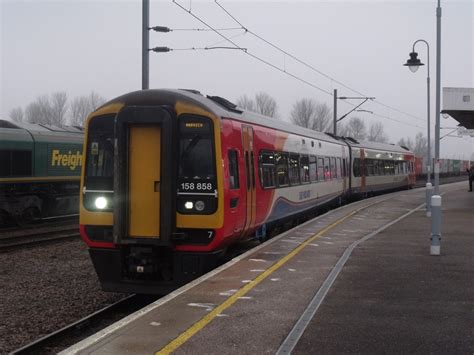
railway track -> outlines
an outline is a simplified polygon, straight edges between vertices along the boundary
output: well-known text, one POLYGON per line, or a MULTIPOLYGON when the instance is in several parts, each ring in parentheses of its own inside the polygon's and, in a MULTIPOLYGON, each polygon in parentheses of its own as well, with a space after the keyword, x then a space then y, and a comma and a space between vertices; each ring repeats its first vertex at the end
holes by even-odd
POLYGON ((68 225, 49 227, 21 229, 0 233, 0 253, 32 246, 41 245, 72 239, 76 239, 80 237, 78 224, 66 224, 68 225))
POLYGON ((112 304, 107 306, 100 310, 37 340, 10 353, 11 354, 27 354, 50 353, 55 353, 97 332, 120 319, 142 308, 158 299, 157 296, 138 295, 132 294, 112 304))
POLYGON ((54 226, 64 225, 71 224, 77 224, 79 221, 79 217, 78 213, 73 215, 69 215, 49 217, 33 221, 27 224, 13 225, 9 224, 5 225, 0 225, 0 235, 11 232, 16 232, 16 231, 49 227, 54 226))

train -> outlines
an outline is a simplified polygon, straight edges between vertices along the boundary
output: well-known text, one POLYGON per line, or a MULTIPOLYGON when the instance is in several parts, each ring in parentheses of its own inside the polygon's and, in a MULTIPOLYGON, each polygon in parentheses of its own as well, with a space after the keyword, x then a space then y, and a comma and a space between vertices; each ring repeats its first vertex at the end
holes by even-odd
POLYGON ((132 92, 109 101, 88 116, 86 126, 80 192, 80 234, 87 246, 103 291, 165 294, 212 269, 229 248, 239 242, 255 238, 264 240, 279 231, 316 215, 329 206, 342 204, 346 200, 394 190, 412 188, 415 183, 415 156, 406 148, 389 144, 371 143, 314 131, 246 111, 220 96, 204 96, 199 91, 154 89, 132 92))
POLYGON ((15 123, 0 119, 0 227, 26 224, 36 220, 50 218, 61 215, 78 214, 80 177, 81 172, 84 131, 78 127, 59 127, 46 125, 23 123, 15 123))
MULTIPOLYGON (((466 171, 468 170, 471 164, 469 160, 451 159, 440 159, 440 169, 439 174, 440 178, 467 175, 466 171)), ((427 175, 427 158, 417 156, 415 159, 415 172, 418 179, 426 179, 427 175)), ((431 174, 433 177, 434 165, 434 160, 433 158, 430 165, 431 167, 431 174)))

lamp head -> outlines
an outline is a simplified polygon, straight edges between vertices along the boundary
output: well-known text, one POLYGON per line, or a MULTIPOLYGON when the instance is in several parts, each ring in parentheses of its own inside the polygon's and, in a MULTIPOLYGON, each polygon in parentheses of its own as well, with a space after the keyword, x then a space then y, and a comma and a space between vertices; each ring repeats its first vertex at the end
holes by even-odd
POLYGON ((408 55, 410 55, 410 57, 404 65, 404 66, 408 66, 409 68, 412 72, 416 72, 417 71, 419 67, 424 65, 417 57, 418 53, 416 52, 412 52, 408 55))

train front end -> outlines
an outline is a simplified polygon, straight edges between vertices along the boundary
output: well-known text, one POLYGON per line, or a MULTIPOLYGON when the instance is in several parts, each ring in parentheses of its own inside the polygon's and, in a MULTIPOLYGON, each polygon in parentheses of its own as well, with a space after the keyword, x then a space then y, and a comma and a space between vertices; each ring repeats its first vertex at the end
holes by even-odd
POLYGON ((85 160, 82 173, 81 186, 80 224, 82 238, 87 243, 92 260, 103 289, 107 291, 165 294, 212 269, 221 250, 220 230, 223 224, 222 203, 222 174, 216 169, 220 148, 219 120, 197 103, 189 102, 186 95, 178 95, 166 91, 150 90, 125 95, 110 102, 92 114, 88 119, 84 152, 85 160))

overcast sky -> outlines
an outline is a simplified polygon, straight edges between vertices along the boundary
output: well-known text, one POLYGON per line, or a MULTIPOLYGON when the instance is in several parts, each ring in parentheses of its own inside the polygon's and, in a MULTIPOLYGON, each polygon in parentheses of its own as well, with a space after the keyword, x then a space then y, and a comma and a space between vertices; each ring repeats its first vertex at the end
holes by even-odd
MULTIPOLYGON (((436 66, 436 1, 346 1, 219 1, 225 8, 247 28, 330 77, 365 95, 376 97, 378 103, 367 103, 362 108, 375 113, 357 113, 366 123, 382 122, 393 143, 406 136, 413 137, 420 131, 426 135, 426 65, 414 75, 404 66, 415 39, 425 39, 430 43, 432 107, 432 128, 434 133, 436 66)), ((20 106, 24 107, 38 96, 65 90, 70 99, 94 91, 108 99, 141 88, 141 1, 1 1, 1 82, 0 117, 6 120, 11 109, 20 106)), ((211 95, 218 95, 234 101, 244 94, 251 96, 263 90, 277 100, 280 119, 288 120, 293 103, 300 98, 313 98, 332 106, 332 97, 326 93, 338 89, 339 96, 356 96, 360 95, 300 64, 250 34, 241 30, 221 32, 240 46, 262 59, 310 83, 305 84, 237 50, 177 51, 150 54, 150 88, 192 88, 211 95)), ((442 0, 442 87, 474 87, 474 36, 473 32, 474 0, 442 0)), ((195 31, 174 31, 169 33, 150 33, 150 47, 167 46, 173 49, 213 46, 233 46, 213 32, 195 31)), ((150 0, 150 26, 162 25, 175 29, 207 28, 171 1, 150 0)), ((240 26, 212 1, 180 0, 181 4, 216 29, 240 26)), ((474 138, 446 138, 442 140, 441 157, 469 158, 474 151, 474 138)), ((415 48, 425 65, 427 58, 426 46, 420 42, 415 48)), ((351 106, 340 100, 338 110, 340 116, 350 110, 351 106)), ((456 127, 457 121, 441 118, 441 127, 456 127)), ((442 136, 450 131, 442 130, 442 136)))

